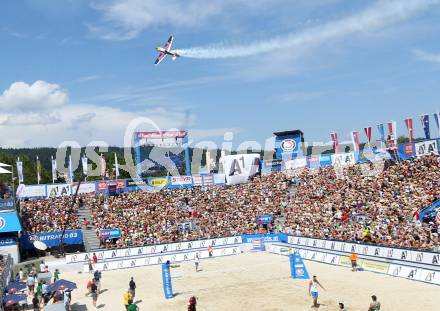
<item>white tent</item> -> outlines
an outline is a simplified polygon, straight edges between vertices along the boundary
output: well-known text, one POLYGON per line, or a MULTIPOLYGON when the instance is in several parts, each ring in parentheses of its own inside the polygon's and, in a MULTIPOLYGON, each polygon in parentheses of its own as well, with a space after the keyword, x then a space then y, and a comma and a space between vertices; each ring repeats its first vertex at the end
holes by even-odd
POLYGON ((0 168, 0 174, 11 174, 12 172, 1 167, 0 168))
POLYGON ((0 162, 0 167, 10 167, 12 166, 4 163, 2 163, 0 162))

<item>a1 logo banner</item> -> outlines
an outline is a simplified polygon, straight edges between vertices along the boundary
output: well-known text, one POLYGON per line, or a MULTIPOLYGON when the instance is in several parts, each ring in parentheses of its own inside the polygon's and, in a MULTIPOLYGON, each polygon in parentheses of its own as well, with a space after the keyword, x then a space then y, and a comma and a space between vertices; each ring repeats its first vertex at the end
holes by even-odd
POLYGON ((309 275, 306 267, 300 254, 299 253, 289 254, 291 273, 291 278, 298 279, 309 279, 309 275))

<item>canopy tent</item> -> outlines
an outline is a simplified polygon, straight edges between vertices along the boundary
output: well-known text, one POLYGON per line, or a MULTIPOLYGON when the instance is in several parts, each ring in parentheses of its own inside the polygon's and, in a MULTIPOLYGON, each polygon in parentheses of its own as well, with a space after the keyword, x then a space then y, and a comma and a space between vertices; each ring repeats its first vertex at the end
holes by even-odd
POLYGON ((12 172, 3 168, 4 167, 0 167, 0 174, 11 174, 12 172))

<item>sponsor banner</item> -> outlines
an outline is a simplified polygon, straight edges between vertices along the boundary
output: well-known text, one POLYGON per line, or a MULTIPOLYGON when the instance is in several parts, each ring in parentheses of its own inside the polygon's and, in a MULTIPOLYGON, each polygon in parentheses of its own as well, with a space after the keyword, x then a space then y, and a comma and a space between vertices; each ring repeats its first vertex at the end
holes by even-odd
POLYGON ((16 238, 8 237, 3 237, 5 238, 0 238, 0 247, 6 246, 17 245, 17 241, 16 238))
POLYGON ((408 143, 406 144, 401 144, 399 145, 397 150, 398 152, 399 158, 404 160, 412 158, 415 154, 415 145, 412 143, 408 143))
POLYGON ((287 235, 285 234, 255 234, 251 235, 241 235, 243 243, 252 243, 253 240, 261 240, 261 239, 265 242, 287 242, 287 235))
MULTIPOLYGON (((360 267, 366 270, 379 273, 387 274, 389 269, 390 264, 388 263, 378 261, 363 259, 358 259, 357 261, 358 267, 360 267)), ((349 257, 350 256, 340 256, 339 266, 340 265, 352 268, 351 267, 351 261, 349 257)))
MULTIPOLYGON (((33 242, 37 240, 45 243, 49 248, 52 247, 58 246, 60 243, 62 232, 50 232, 48 233, 28 234, 22 235, 21 240, 21 245, 26 249, 34 249, 33 242)), ((83 243, 83 238, 81 230, 66 230, 64 236, 63 240, 64 244, 69 245, 79 245, 83 243)))
POLYGON ((257 221, 257 223, 260 224, 268 224, 272 222, 272 215, 258 215, 257 217, 256 215, 257 221))
POLYGON ((153 139, 172 138, 182 138, 187 136, 187 132, 182 130, 180 131, 166 131, 146 132, 137 132, 136 134, 139 140, 140 139, 153 139))
POLYGON ((7 199, 0 199, 0 211, 14 210, 15 208, 15 202, 14 198, 9 198, 7 199))
POLYGON ((125 189, 126 184, 124 179, 120 179, 116 180, 116 188, 117 190, 121 190, 125 189))
POLYGON ((20 184, 17 189, 16 193, 17 197, 21 199, 24 198, 31 198, 46 197, 46 185, 30 185, 20 184))
POLYGON ((163 285, 164 295, 166 299, 171 299, 174 297, 172 289, 172 283, 171 274, 170 270, 171 268, 169 263, 163 263, 162 266, 162 277, 163 285))
POLYGON ((100 229, 99 231, 101 236, 105 239, 112 239, 121 237, 121 230, 118 228, 114 228, 112 229, 100 229))
POLYGON ((354 152, 348 152, 350 153, 345 153, 333 154, 331 157, 333 166, 348 166, 356 164, 356 160, 354 152))
POLYGON ((320 161, 319 156, 310 156, 307 158, 308 164, 308 166, 311 168, 319 168, 320 166, 320 161))
MULTIPOLYGON (((78 194, 88 194, 92 195, 96 193, 95 192, 96 188, 95 183, 81 183, 81 184, 78 190, 78 194)), ((78 183, 73 183, 72 186, 72 194, 75 194, 78 186, 78 183)))
POLYGON ((108 191, 107 190, 107 182, 105 181, 101 181, 96 183, 96 188, 97 192, 101 192, 100 193, 108 191))
POLYGON ((195 176, 192 176, 193 181, 193 185, 196 186, 202 186, 203 184, 203 180, 202 176, 198 175, 193 175, 195 176))
POLYGON ((223 156, 222 159, 223 168, 226 176, 226 183, 229 185, 237 184, 246 182, 260 171, 259 167, 260 161, 260 154, 238 154, 236 155, 231 155, 223 156))
POLYGON ((389 268, 390 264, 382 262, 370 260, 362 259, 360 263, 361 267, 366 270, 379 273, 384 273, 384 274, 388 273, 389 268))
POLYGON ((214 185, 221 185, 225 184, 225 174, 214 174, 213 179, 214 185))
POLYGON ((125 182, 127 182, 127 187, 144 186, 148 185, 147 184, 147 179, 129 179, 125 182))
POLYGON ((289 254, 290 267, 291 269, 291 278, 298 279, 309 279, 309 275, 306 267, 299 253, 289 254))
POLYGON ((170 183, 170 179, 169 181, 168 177, 151 177, 147 179, 148 183, 149 187, 150 186, 154 189, 161 189, 166 188, 170 183))
POLYGON ((201 176, 203 177, 203 185, 206 186, 212 186, 213 184, 213 176, 210 174, 206 175, 201 176))
POLYGON ((419 281, 425 282, 433 284, 440 285, 440 274, 436 271, 426 269, 422 269, 408 266, 402 265, 391 264, 388 273, 388 275, 419 281))
POLYGON ((332 164, 332 159, 331 155, 327 154, 325 155, 320 155, 319 158, 319 162, 321 167, 331 166, 332 164))
MULTIPOLYGON (((237 236, 235 237, 230 237, 210 239, 175 243, 154 245, 121 249, 100 251, 95 253, 99 259, 108 259, 128 257, 137 256, 158 254, 176 251, 198 249, 204 249, 211 245, 212 247, 219 246, 224 246, 238 244, 242 243, 242 236, 237 236)), ((79 253, 77 254, 70 254, 66 255, 66 263, 87 262, 93 255, 93 253, 79 253)))
POLYGON ((393 248, 373 245, 336 241, 303 237, 288 236, 288 243, 294 245, 303 246, 325 250, 333 250, 348 253, 355 252, 361 255, 376 257, 384 259, 388 259, 397 260, 408 263, 417 263, 435 266, 440 268, 440 253, 436 252, 427 252, 412 250, 393 248))
POLYGON ((417 157, 421 157, 426 155, 433 154, 438 155, 439 153, 438 151, 437 140, 427 140, 429 141, 418 142, 420 143, 415 143, 415 152, 417 157))
POLYGON ((276 159, 281 160, 288 160, 303 156, 303 152, 302 148, 303 144, 303 139, 301 131, 289 131, 285 132, 275 133, 275 153, 276 159))
MULTIPOLYGON (((161 254, 150 256, 144 256, 140 258, 124 259, 105 262, 99 262, 93 265, 94 270, 104 271, 138 267, 145 266, 162 264, 167 262, 169 260, 171 264, 181 262, 194 260, 197 253, 200 259, 236 255, 242 254, 239 246, 232 246, 234 247, 214 248, 212 252, 212 256, 210 256, 207 249, 195 251, 182 250, 182 252, 171 254, 161 254)), ((89 272, 88 264, 84 264, 83 269, 84 272, 89 272)))
POLYGON ((171 179, 171 185, 177 187, 191 187, 192 185, 192 177, 190 176, 172 176, 171 179))
POLYGON ((54 184, 50 185, 47 185, 47 197, 53 197, 70 196, 71 194, 71 185, 69 184, 54 184))
POLYGON ((307 158, 303 157, 299 158, 298 158, 291 160, 289 160, 285 161, 285 169, 290 170, 296 169, 299 168, 303 168, 307 166, 307 158))

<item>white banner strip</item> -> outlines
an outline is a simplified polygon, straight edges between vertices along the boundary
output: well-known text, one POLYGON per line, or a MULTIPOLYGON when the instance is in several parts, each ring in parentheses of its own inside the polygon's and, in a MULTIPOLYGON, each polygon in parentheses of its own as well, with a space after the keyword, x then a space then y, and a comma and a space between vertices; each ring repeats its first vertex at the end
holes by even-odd
MULTIPOLYGON (((104 271, 138 267, 144 266, 155 265, 164 263, 169 260, 172 263, 188 261, 196 260, 195 259, 196 254, 198 254, 200 259, 216 257, 220 257, 241 254, 241 249, 237 246, 233 247, 228 247, 216 249, 213 249, 212 256, 209 256, 208 250, 198 251, 184 251, 174 254, 167 254, 156 256, 151 256, 140 258, 126 259, 114 261, 106 262, 99 262, 93 265, 94 270, 104 271)), ((83 267, 83 272, 88 272, 90 267, 86 263, 83 267)))

